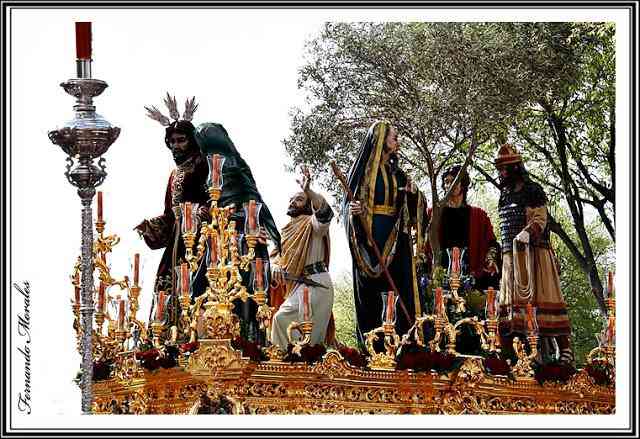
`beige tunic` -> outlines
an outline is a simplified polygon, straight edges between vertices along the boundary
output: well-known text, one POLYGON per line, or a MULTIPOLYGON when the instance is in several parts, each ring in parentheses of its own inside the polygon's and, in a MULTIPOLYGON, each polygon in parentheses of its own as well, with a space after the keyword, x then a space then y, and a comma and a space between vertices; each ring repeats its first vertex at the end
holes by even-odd
MULTIPOLYGON (((328 272, 312 274, 308 278, 328 288, 324 288, 308 286, 311 309, 311 319, 314 323, 310 341, 310 345, 318 344, 324 341, 332 310, 334 293, 332 281, 328 272)), ((289 342, 287 336, 287 328, 294 321, 303 322, 303 297, 304 285, 297 284, 275 315, 272 322, 271 342, 286 350, 289 342)), ((325 260, 325 249, 323 238, 328 237, 330 222, 322 223, 317 220, 316 216, 312 215, 311 219, 312 229, 311 240, 305 263, 307 265, 325 260)), ((300 336, 299 332, 293 331, 293 337, 300 336)))
MULTIPOLYGON (((531 303, 537 308, 537 319, 540 336, 559 336, 572 334, 565 301, 560 288, 560 279, 554 256, 551 249, 536 246, 532 242, 531 251, 533 272, 532 293, 531 303)), ((503 261, 500 297, 500 306, 502 310, 511 310, 512 331, 523 332, 526 327, 526 322, 524 315, 528 299, 522 291, 515 286, 514 263, 514 256, 512 252, 505 252, 503 256, 503 261)), ((547 223, 547 206, 542 207, 526 209, 527 224, 525 231, 536 223, 543 231, 547 223)), ((525 245, 524 250, 518 251, 518 259, 517 263, 520 274, 521 284, 525 286, 529 283, 526 260, 527 250, 525 245)))

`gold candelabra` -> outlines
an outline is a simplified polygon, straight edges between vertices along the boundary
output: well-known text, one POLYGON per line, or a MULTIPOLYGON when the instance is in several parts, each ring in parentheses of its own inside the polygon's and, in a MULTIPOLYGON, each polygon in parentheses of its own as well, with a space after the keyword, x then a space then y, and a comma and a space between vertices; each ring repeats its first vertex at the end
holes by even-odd
MULTIPOLYGON (((121 241, 117 235, 109 235, 105 234, 106 223, 100 216, 94 225, 97 234, 92 247, 92 258, 94 262, 94 270, 97 270, 100 287, 96 289, 98 293, 97 308, 94 314, 95 324, 92 336, 93 344, 92 352, 94 361, 119 358, 120 353, 125 352, 125 346, 129 333, 128 329, 133 325, 138 328, 143 339, 147 339, 147 332, 146 327, 136 316, 139 306, 139 296, 142 288, 137 284, 131 286, 127 275, 121 280, 116 280, 111 273, 106 257, 113 252, 113 248, 121 241), (121 291, 126 292, 129 302, 128 319, 129 327, 123 324, 123 316, 112 316, 106 309, 106 303, 109 299, 106 290, 114 286, 118 287, 121 291)), ((78 292, 79 287, 80 261, 79 256, 72 273, 72 283, 76 292, 72 307, 74 315, 74 324, 79 352, 82 332, 79 322, 80 314, 80 306, 78 292)))
POLYGON ((369 368, 373 370, 395 370, 396 364, 396 354, 401 344, 400 336, 396 333, 395 326, 392 322, 384 321, 381 326, 370 331, 364 334, 365 338, 365 345, 370 355, 368 362, 369 368), (374 342, 380 339, 380 334, 383 334, 384 352, 377 352, 374 347, 374 342))
POLYGON ((451 272, 449 280, 449 284, 451 291, 452 297, 452 301, 455 307, 457 313, 461 313, 465 312, 466 308, 466 302, 463 298, 458 295, 458 291, 461 285, 460 272, 451 272))
POLYGON ((501 351, 499 338, 498 333, 498 318, 486 318, 487 346, 487 350, 491 353, 498 353, 501 351))
POLYGON ((616 301, 614 297, 608 297, 605 301, 607 312, 607 316, 606 325, 604 329, 603 339, 600 345, 590 351, 587 357, 587 363, 590 364, 596 361, 604 361, 615 367, 615 362, 616 350, 614 341, 615 333, 615 326, 616 318, 615 311, 616 301))
POLYGON ((518 336, 513 338, 513 346, 517 359, 516 365, 512 369, 513 375, 517 378, 529 378, 534 376, 533 364, 538 354, 538 350, 537 346, 539 337, 535 332, 527 336, 530 352, 527 354, 523 343, 518 336))
MULTIPOLYGON (((300 322, 291 322, 287 328, 287 336, 289 343, 293 345, 292 352, 297 355, 301 355, 302 347, 310 345, 311 334, 313 330, 313 322, 310 320, 300 322), (297 329, 302 334, 302 338, 296 339, 293 335, 293 331, 297 329)), ((274 349, 268 352, 273 352, 275 358, 274 359, 278 357, 278 351, 274 349)))
MULTIPOLYGON (((428 322, 433 323, 434 336, 428 343, 429 349, 433 352, 441 352, 441 341, 446 338, 446 352, 451 355, 462 356, 456 349, 459 331, 462 326, 469 325, 480 339, 482 350, 492 353, 500 353, 500 344, 498 334, 498 320, 493 314, 483 321, 479 320, 477 316, 460 319, 454 324, 450 322, 446 310, 446 302, 448 298, 443 295, 441 299, 443 303, 440 310, 436 309, 434 314, 427 314, 417 317, 414 324, 402 338, 401 345, 407 345, 414 341, 420 346, 426 346, 424 338, 424 325, 428 322)), ((465 298, 452 294, 451 299, 458 309, 466 307, 465 298)), ((402 347, 397 352, 400 354, 402 347)))
POLYGON ((154 347, 159 349, 162 348, 162 336, 165 330, 165 324, 160 321, 156 320, 151 323, 152 336, 153 336, 152 342, 154 347))
POLYGON ((261 328, 265 328, 271 318, 271 310, 266 304, 266 292, 257 288, 252 295, 242 283, 241 271, 248 271, 250 262, 255 258, 255 248, 259 237, 252 235, 245 236, 249 249, 246 255, 240 255, 235 221, 229 219, 234 211, 232 207, 219 207, 218 203, 221 193, 219 189, 210 188, 211 205, 209 211, 211 219, 210 223, 205 222, 201 225, 197 251, 194 255, 195 234, 190 231, 183 233, 188 263, 192 272, 196 271, 200 260, 204 257, 207 241, 211 253, 206 275, 208 286, 204 294, 199 296, 190 307, 190 298, 183 296, 181 300, 184 321, 190 320, 188 326, 193 341, 199 319, 203 319, 207 339, 233 339, 240 335, 239 319, 233 312, 234 300, 239 299, 245 302, 250 298, 258 304, 257 316, 261 321, 261 328), (188 309, 189 313, 184 312, 188 309))

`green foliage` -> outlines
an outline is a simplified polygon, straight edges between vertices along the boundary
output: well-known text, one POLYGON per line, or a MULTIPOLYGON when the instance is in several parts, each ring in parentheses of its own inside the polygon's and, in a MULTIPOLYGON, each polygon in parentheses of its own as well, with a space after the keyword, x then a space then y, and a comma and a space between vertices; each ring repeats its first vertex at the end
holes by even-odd
POLYGON ((350 347, 357 347, 355 331, 356 326, 354 298, 352 283, 352 279, 349 273, 343 273, 334 283, 334 298, 333 311, 336 328, 336 337, 338 341, 350 347))
POLYGON ((306 63, 300 71, 298 85, 306 91, 309 110, 291 109, 291 135, 283 142, 295 165, 307 163, 329 191, 340 192, 326 165, 333 158, 344 170, 349 167, 366 129, 376 119, 387 119, 399 128, 403 143, 402 156, 412 165, 410 171, 418 182, 428 177, 433 198, 438 174, 445 161, 457 158, 452 146, 467 149, 473 131, 481 143, 505 127, 521 107, 538 95, 551 93, 576 75, 573 53, 566 48, 572 27, 566 23, 327 23, 322 33, 306 44, 306 63))
MULTIPOLYGON (((471 202, 487 210, 498 236, 497 193, 491 185, 482 189, 481 180, 495 182, 494 161, 497 144, 509 139, 521 150, 531 176, 542 184, 549 198, 554 245, 562 266, 561 283, 569 308, 578 363, 594 345, 593 334, 600 330, 601 320, 594 312, 594 295, 601 297, 600 273, 614 264, 615 160, 615 25, 608 23, 328 23, 321 34, 307 43, 305 64, 300 71, 298 85, 306 92, 308 107, 291 109, 291 134, 283 141, 294 166, 306 162, 324 187, 335 195, 342 194, 326 163, 333 158, 344 171, 351 165, 366 129, 376 119, 387 119, 399 128, 404 166, 425 193, 431 193, 431 205, 440 198, 438 175, 447 164, 465 159, 473 132, 478 143, 474 166, 482 177, 474 180, 471 202)), ((335 310, 339 339, 355 347, 353 297, 349 280, 336 288, 335 310)), ((433 282, 426 293, 432 296, 433 282)))
MULTIPOLYGON (((597 346, 596 334, 600 333, 604 327, 605 319, 599 310, 597 302, 588 279, 571 253, 561 240, 552 234, 552 244, 559 262, 561 287, 568 309, 572 327, 572 333, 575 357, 578 365, 584 365, 586 357, 590 350, 597 346)), ((602 274, 609 270, 614 269, 614 257, 615 247, 603 229, 602 223, 594 221, 587 227, 591 244, 594 249, 597 266, 602 274)), ((561 222, 571 222, 566 213, 559 216, 561 222)))

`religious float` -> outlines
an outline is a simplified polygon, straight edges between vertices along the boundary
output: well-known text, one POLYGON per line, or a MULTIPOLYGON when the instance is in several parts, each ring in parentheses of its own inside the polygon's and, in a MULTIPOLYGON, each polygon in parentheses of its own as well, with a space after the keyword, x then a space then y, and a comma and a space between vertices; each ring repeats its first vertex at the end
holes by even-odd
MULTIPOLYGON (((131 274, 118 279, 111 273, 107 259, 119 242, 118 235, 108 234, 102 212, 102 194, 98 191, 97 222, 93 222, 91 201, 106 175, 103 155, 120 132, 95 112, 93 101, 106 87, 106 82, 91 78, 90 49, 78 43, 78 77, 61 84, 65 91, 76 98, 75 118, 64 127, 49 133, 50 139, 68 154, 67 179, 77 187, 82 203, 82 252, 70 277, 75 292, 71 306, 79 351, 82 355, 82 405, 84 413, 123 414, 485 414, 511 413, 606 414, 615 413, 615 301, 610 273, 607 302, 608 316, 601 344, 589 353, 586 366, 578 371, 537 362, 539 341, 534 307, 526 307, 527 335, 513 340, 513 357, 502 358, 496 290, 485 291, 483 310, 458 319, 466 309, 459 249, 454 249, 451 266, 433 290, 434 304, 432 313, 419 315, 406 335, 395 333, 396 296, 393 291, 386 293, 379 327, 366 334, 366 354, 348 347, 326 348, 308 343, 313 326, 311 303, 305 295, 299 320, 288 325, 289 348, 285 351, 273 345, 260 346, 240 338, 240 321, 234 310, 234 301, 255 301, 260 331, 268 330, 274 310, 268 303, 268 283, 263 264, 254 251, 258 237, 258 202, 246 203, 244 236, 240 237, 231 216, 232 208, 217 205, 223 185, 223 157, 213 154, 207 157, 209 168, 210 221, 201 223, 195 213, 199 206, 182 203, 179 216, 186 261, 176 268, 176 297, 179 302, 179 325, 169 323, 168 296, 164 291, 153 291, 151 322, 138 319, 139 303, 143 297, 139 253, 133 256, 131 274), (202 263, 206 264, 206 290, 193 292, 192 277, 202 263), (479 349, 472 354, 460 352, 461 337, 476 339, 479 349), (242 272, 252 271, 249 289, 242 272)), ((77 23, 78 41, 90 41, 90 27, 85 23, 77 23)))

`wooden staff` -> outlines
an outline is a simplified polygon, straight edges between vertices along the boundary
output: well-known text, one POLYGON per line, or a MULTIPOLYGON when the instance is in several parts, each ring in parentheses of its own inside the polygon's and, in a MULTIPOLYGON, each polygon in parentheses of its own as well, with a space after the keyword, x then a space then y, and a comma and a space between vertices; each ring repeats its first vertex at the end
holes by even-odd
MULTIPOLYGON (((395 294, 402 310, 411 326, 414 322, 407 310, 403 301, 383 259, 382 255, 372 236, 372 232, 360 215, 357 215, 366 234, 368 242, 373 250, 376 257, 383 269, 386 278, 391 288, 395 294)), ((330 163, 332 169, 336 177, 337 177, 341 184, 349 202, 354 201, 354 195, 350 189, 347 181, 344 175, 333 159, 330 163)))

